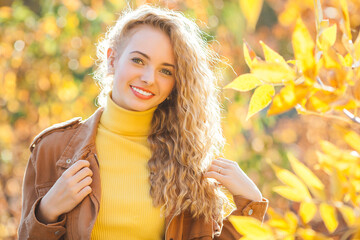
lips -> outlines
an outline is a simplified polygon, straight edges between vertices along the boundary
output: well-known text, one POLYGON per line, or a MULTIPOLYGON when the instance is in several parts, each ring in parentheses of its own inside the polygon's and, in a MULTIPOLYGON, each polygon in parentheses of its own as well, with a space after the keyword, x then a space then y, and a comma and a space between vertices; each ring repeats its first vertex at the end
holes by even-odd
POLYGON ((140 87, 137 87, 130 85, 132 92, 133 90, 134 95, 141 99, 148 99, 152 98, 155 94, 150 91, 144 89, 140 87))

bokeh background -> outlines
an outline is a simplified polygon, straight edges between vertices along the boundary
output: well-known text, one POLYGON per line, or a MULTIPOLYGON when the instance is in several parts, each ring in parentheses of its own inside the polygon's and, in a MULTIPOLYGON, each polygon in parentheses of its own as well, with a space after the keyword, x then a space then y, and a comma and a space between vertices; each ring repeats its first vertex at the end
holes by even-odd
MULTIPOLYGON (((128 5, 135 7, 147 2, 181 11, 188 17, 194 19, 204 32, 208 33, 208 41, 224 60, 223 68, 224 80, 220 82, 221 88, 240 75, 249 71, 243 57, 243 39, 247 41, 258 55, 262 56, 260 39, 287 59, 294 57, 291 42, 291 33, 297 17, 301 16, 310 31, 315 32, 314 0, 258 0, 254 1, 232 0, 178 0, 156 1, 88 0, 0 0, 0 186, 0 239, 15 239, 21 212, 21 188, 25 167, 30 153, 29 144, 37 134, 50 125, 79 116, 85 118, 89 117, 97 107, 95 98, 99 92, 91 74, 95 68, 96 52, 96 44, 106 31, 107 27, 113 24, 121 10, 128 5)), ((323 173, 316 169, 316 153, 321 139, 332 142, 344 148, 350 148, 342 139, 340 133, 331 127, 333 120, 317 116, 298 115, 295 110, 280 115, 268 117, 264 110, 246 122, 246 117, 251 93, 242 93, 226 88, 222 93, 224 110, 223 115, 223 127, 227 142, 224 152, 225 157, 238 162, 241 167, 257 185, 265 197, 269 199, 271 208, 280 214, 290 211, 297 211, 300 205, 280 196, 271 189, 280 184, 267 160, 286 169, 291 168, 285 152, 291 152, 321 177, 323 173)), ((335 21, 342 17, 336 0, 326 0, 322 2, 325 18, 335 21)), ((351 26, 357 33, 360 25, 360 1, 348 1, 351 26)), ((315 218, 312 228, 322 233, 330 239, 340 239, 341 232, 329 233, 321 220, 315 218)))

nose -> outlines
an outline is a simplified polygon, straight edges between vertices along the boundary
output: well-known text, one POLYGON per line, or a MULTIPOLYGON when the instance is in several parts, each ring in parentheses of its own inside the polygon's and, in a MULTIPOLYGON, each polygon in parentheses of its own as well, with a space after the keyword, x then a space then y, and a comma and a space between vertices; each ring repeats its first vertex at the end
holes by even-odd
POLYGON ((150 66, 148 66, 143 73, 141 77, 141 81, 142 81, 148 85, 152 85, 154 83, 155 79, 155 70, 150 66))

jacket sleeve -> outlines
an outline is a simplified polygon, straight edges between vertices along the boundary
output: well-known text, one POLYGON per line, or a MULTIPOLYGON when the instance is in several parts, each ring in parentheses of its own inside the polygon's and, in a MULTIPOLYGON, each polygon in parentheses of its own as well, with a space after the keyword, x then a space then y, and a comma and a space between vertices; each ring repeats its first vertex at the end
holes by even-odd
POLYGON ((29 160, 26 168, 24 177, 23 181, 22 206, 22 210, 20 223, 18 233, 19 240, 32 239, 43 240, 41 239, 53 240, 62 238, 66 231, 65 227, 66 219, 66 215, 59 216, 58 222, 50 224, 44 224, 39 221, 36 217, 36 210, 42 198, 37 192, 35 186, 36 172, 33 164, 32 157, 34 153, 32 153, 29 160))
POLYGON ((234 196, 234 201, 237 209, 233 211, 230 215, 224 219, 222 228, 220 236, 215 237, 216 240, 238 240, 242 235, 236 231, 234 227, 229 220, 229 216, 247 216, 251 216, 263 222, 264 217, 268 207, 268 200, 265 198, 258 202, 247 199, 239 195, 234 196))

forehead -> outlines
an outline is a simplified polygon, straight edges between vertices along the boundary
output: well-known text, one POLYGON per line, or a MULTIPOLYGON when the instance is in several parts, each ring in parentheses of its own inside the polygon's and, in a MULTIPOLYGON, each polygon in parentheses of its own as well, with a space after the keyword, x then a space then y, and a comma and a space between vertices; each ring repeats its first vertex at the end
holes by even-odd
POLYGON ((169 63, 174 64, 175 63, 173 49, 171 41, 168 35, 163 31, 158 28, 153 27, 148 25, 140 25, 130 30, 128 39, 127 40, 127 44, 123 52, 128 54, 134 51, 139 51, 144 53, 148 55, 152 59, 165 61, 169 63))

